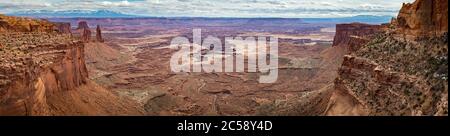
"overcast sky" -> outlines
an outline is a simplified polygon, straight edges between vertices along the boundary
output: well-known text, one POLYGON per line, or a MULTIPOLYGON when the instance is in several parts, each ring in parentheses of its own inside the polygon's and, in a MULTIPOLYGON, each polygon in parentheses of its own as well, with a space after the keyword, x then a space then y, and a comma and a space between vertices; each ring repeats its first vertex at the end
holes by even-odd
POLYGON ((411 2, 415 0, 31 0, 0 0, 0 13, 11 13, 19 11, 34 10, 95 10, 104 9, 128 14, 152 16, 163 16, 167 17, 182 16, 217 17, 292 17, 296 18, 309 17, 342 17, 360 15, 388 15, 395 16, 400 8, 403 2, 411 2))

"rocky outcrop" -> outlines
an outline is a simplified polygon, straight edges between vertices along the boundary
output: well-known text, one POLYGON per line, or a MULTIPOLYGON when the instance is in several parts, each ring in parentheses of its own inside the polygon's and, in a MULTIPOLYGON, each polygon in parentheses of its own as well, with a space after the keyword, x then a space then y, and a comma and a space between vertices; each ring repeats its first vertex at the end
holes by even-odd
POLYGON ((72 34, 71 29, 71 25, 70 23, 62 22, 57 22, 55 23, 56 31, 63 34, 72 34))
POLYGON ((89 27, 86 21, 80 21, 78 24, 78 28, 76 29, 89 29, 89 27))
POLYGON ((73 38, 69 35, 52 32, 36 32, 26 33, 14 31, 8 31, 0 34, 0 66, 0 115, 141 115, 143 112, 137 103, 128 99, 120 97, 108 91, 89 80, 88 73, 85 62, 84 43, 73 38))
POLYGON ((86 43, 90 42, 91 36, 91 31, 87 23, 88 22, 82 21, 80 22, 79 22, 77 31, 78 29, 80 36, 80 38, 81 40, 86 43))
POLYGON ((392 23, 396 25, 398 34, 402 34, 407 36, 411 36, 415 37, 420 36, 437 36, 441 35, 446 32, 448 32, 448 0, 417 0, 413 3, 404 4, 400 11, 397 17, 392 23))
MULTIPOLYGON (((338 77, 335 81, 334 86, 335 91, 331 98, 329 105, 325 114, 330 115, 437 115, 439 116, 448 115, 448 61, 447 20, 440 20, 447 17, 443 12, 448 12, 447 1, 435 0, 418 0, 412 4, 405 4, 400 12, 398 18, 393 20, 392 24, 389 24, 389 29, 371 38, 369 42, 358 45, 361 47, 345 56, 342 65, 339 70, 338 77), (410 36, 415 38, 410 39, 404 36, 410 36), (445 5, 445 7, 439 5, 445 5)), ((337 43, 341 43, 338 38, 337 43)))
POLYGON ((80 32, 81 30, 80 34, 81 32, 81 40, 86 43, 90 42, 91 36, 91 31, 88 29, 81 29, 80 32))
POLYGON ((373 25, 358 23, 352 23, 350 24, 337 24, 336 27, 336 32, 333 43, 333 46, 346 46, 350 52, 353 52, 357 50, 363 45, 370 41, 371 37, 375 34, 383 31, 383 26, 379 25, 373 25))
POLYGON ((354 98, 357 104, 363 105, 364 108, 361 107, 359 115, 367 115, 368 112, 371 115, 422 115, 424 114, 422 105, 424 101, 431 100, 432 98, 426 95, 427 92, 423 89, 427 87, 423 83, 419 85, 421 79, 419 79, 400 73, 387 70, 380 65, 367 59, 353 56, 345 56, 343 64, 339 71, 339 78, 336 79, 335 84, 335 88, 336 90, 345 92, 354 98))
POLYGON ((43 33, 35 33, 31 34, 2 34, 0 37, 2 43, 6 44, 5 52, 1 54, 0 81, 1 81, 0 88, 1 91, 0 96, 0 114, 13 115, 45 115, 49 114, 49 108, 45 99, 47 95, 60 91, 65 91, 74 90, 78 87, 86 83, 88 79, 87 71, 84 60, 84 45, 80 42, 73 42, 69 37, 43 33), (20 42, 29 42, 30 45, 21 45, 20 42), (13 47, 19 47, 19 50, 13 47))
POLYGON ((49 22, 46 20, 39 20, 22 17, 12 17, 1 15, 0 16, 0 32, 53 32, 54 30, 54 24, 49 22))
MULTIPOLYGON (((448 65, 447 61, 448 51, 448 43, 439 37, 414 41, 407 41, 399 40, 391 34, 386 34, 375 38, 359 50, 349 55, 345 56, 342 66, 339 70, 338 77, 335 82, 335 91, 344 93, 346 97, 351 97, 353 101, 348 103, 353 103, 358 109, 353 109, 350 111, 360 111, 357 115, 448 115, 448 109, 445 105, 448 101, 448 97, 444 97, 448 92, 448 65)), ((346 115, 355 115, 355 114, 340 110, 344 113, 336 113, 331 115, 341 114, 346 115)), ((335 106, 328 111, 338 111, 335 106)), ((333 105, 343 105, 338 103, 333 105)))
POLYGON ((96 38, 97 42, 104 42, 104 38, 103 40, 101 29, 99 25, 97 25, 96 32, 96 38))
POLYGON ((8 30, 9 28, 10 30, 10 27, 8 23, 6 21, 0 20, 0 32, 4 32, 8 30))
POLYGON ((9 27, 10 27, 8 23, 9 22, 6 22, 4 18, 5 18, 5 16, 0 14, 0 32, 3 32, 7 30, 8 28, 9 27))

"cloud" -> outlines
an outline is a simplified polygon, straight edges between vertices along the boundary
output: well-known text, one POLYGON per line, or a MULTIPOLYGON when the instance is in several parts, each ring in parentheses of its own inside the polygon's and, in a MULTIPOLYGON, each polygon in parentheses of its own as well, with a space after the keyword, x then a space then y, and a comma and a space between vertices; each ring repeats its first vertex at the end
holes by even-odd
POLYGON ((110 1, 104 1, 100 3, 102 4, 101 5, 105 6, 109 6, 122 7, 131 6, 131 3, 127 1, 112 2, 110 1))
POLYGON ((411 2, 414 0, 379 0, 375 1, 359 0, 80 0, 76 1, 66 0, 36 0, 32 1, 26 0, 17 0, 13 1, 7 0, 0 0, 0 13, 8 13, 26 10, 98 10, 103 9, 121 12, 131 14, 153 16, 193 16, 216 17, 330 17, 343 16, 366 15, 396 15, 403 2, 411 2))

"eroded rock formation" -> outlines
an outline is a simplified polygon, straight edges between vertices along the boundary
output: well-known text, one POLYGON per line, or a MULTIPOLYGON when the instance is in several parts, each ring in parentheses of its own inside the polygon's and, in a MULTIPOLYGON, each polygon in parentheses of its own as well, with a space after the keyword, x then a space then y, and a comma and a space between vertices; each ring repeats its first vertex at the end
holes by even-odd
POLYGON ((96 38, 97 42, 104 42, 104 38, 103 40, 101 29, 99 25, 97 25, 96 32, 96 38))
POLYGON ((78 24, 78 28, 76 29, 89 29, 89 27, 86 21, 80 21, 78 24))
POLYGON ((448 32, 448 0, 417 0, 413 3, 404 4, 400 11, 397 17, 393 22, 397 27, 397 33, 412 36, 437 36, 441 35, 445 32, 448 32))
POLYGON ((90 42, 91 35, 91 31, 87 23, 88 22, 82 21, 80 22, 79 22, 78 26, 78 30, 80 35, 80 39, 84 42, 86 42, 84 43, 90 42))
POLYGON ((43 32, 39 31, 24 33, 9 29, 0 34, 0 66, 0 115, 139 115, 143 112, 138 108, 138 104, 130 100, 119 97, 92 82, 88 78, 88 72, 85 64, 84 53, 84 43, 73 38, 69 35, 52 32, 43 32))
POLYGON ((1 59, 0 78, 1 82, 0 87, 1 92, 0 113, 10 115, 44 115, 49 114, 48 107, 45 97, 49 94, 59 91, 64 91, 74 90, 78 87, 86 83, 88 79, 87 70, 84 61, 83 49, 84 45, 80 42, 71 41, 69 37, 40 33, 32 34, 2 34, 0 37, 2 43, 7 47, 1 55, 1 59), (24 42, 36 41, 30 45, 21 45, 20 41, 24 42), (20 47, 19 50, 13 48, 20 47))
POLYGON ((90 42, 91 35, 91 31, 88 29, 81 29, 82 33, 81 31, 81 40, 86 43, 89 42, 90 42))
POLYGON ((354 105, 362 105, 358 111, 364 111, 360 115, 448 115, 448 108, 439 103, 448 102, 448 98, 443 96, 448 95, 448 86, 447 82, 448 74, 447 70, 448 66, 446 56, 448 56, 446 43, 438 39, 432 39, 424 41, 419 41, 419 43, 405 43, 390 37, 380 37, 379 41, 373 41, 354 54, 345 56, 343 64, 339 71, 339 76, 335 82, 335 90, 344 92, 351 96, 356 100, 354 105))
MULTIPOLYGON (((394 20, 390 26, 389 31, 385 31, 373 37, 368 43, 360 44, 360 48, 345 56, 342 65, 339 70, 337 78, 334 83, 335 91, 331 98, 329 105, 325 114, 328 115, 448 115, 448 63, 447 18, 445 21, 440 19, 448 17, 442 11, 448 12, 447 1, 435 0, 418 0, 412 4, 405 4, 400 13, 398 19, 394 20), (422 38, 405 39, 405 35, 422 38), (438 5, 440 4, 445 5, 445 7, 438 5)), ((341 43, 338 38, 337 43, 341 43)))
POLYGON ((60 33, 66 34, 70 34, 72 33, 71 30, 71 24, 69 23, 61 22, 57 22, 56 24, 55 22, 56 30, 60 33))
POLYGON ((14 32, 53 32, 54 30, 54 24, 49 22, 46 20, 39 20, 21 17, 12 17, 1 15, 0 16, 0 32, 5 32, 9 31, 14 32))
POLYGON ((358 50, 360 46, 365 44, 371 40, 371 38, 374 34, 382 32, 384 26, 380 25, 373 25, 358 23, 352 23, 350 24, 337 24, 336 27, 336 32, 333 43, 333 46, 347 46, 348 50, 351 52, 358 50))

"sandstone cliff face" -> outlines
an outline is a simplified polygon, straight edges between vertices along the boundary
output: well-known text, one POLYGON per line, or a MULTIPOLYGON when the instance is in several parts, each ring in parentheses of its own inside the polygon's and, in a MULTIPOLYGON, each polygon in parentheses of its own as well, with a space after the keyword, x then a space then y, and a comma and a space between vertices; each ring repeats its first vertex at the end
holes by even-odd
POLYGON ((76 29, 89 29, 89 27, 86 21, 81 21, 79 22, 78 23, 78 28, 76 29))
POLYGON ((91 31, 87 23, 88 22, 82 21, 80 22, 79 22, 78 26, 78 30, 80 35, 80 39, 84 42, 86 42, 84 43, 90 42, 91 35, 91 31))
POLYGON ((397 17, 398 18, 392 22, 397 26, 397 33, 412 36, 437 36, 441 35, 445 32, 448 32, 448 0, 417 0, 413 3, 404 4, 400 11, 397 17))
POLYGON ((0 32, 14 31, 15 32, 52 32, 54 27, 54 24, 49 22, 45 20, 37 20, 28 18, 18 17, 10 17, 8 16, 0 15, 0 32))
POLYGON ((28 34, 20 34, 2 34, 0 38, 7 48, 3 48, 3 52, 1 55, 0 79, 2 83, 0 85, 0 106, 0 113, 8 115, 45 115, 49 114, 49 108, 46 101, 46 95, 65 90, 65 91, 74 90, 78 87, 86 83, 88 78, 87 71, 84 60, 84 45, 80 42, 72 42, 68 36, 60 36, 40 33, 28 34), (32 45, 20 45, 20 41, 25 42, 38 41, 41 40, 40 43, 29 43, 32 45), (46 42, 46 40, 55 42, 56 43, 46 42), (19 46, 19 50, 14 48, 19 46))
MULTIPOLYGON (((29 33, 20 32, 8 29, 0 34, 0 115, 140 115, 143 113, 139 104, 126 98, 121 98, 90 81, 88 77, 88 71, 85 64, 84 43, 76 40, 69 34, 36 31, 29 33)), ((14 26, 9 21, 8 26, 14 26)))
POLYGON ((71 31, 71 24, 69 23, 62 22, 58 22, 56 23, 55 24, 56 30, 60 33, 65 34, 69 34, 73 33, 71 31))
POLYGON ((349 24, 337 24, 336 27, 336 32, 333 43, 333 46, 347 46, 348 50, 351 52, 353 52, 359 49, 361 45, 363 45, 370 41, 371 36, 375 34, 379 33, 383 30, 383 26, 379 25, 373 25, 358 23, 353 23, 349 24))
POLYGON ((81 40, 86 43, 90 42, 91 36, 91 31, 88 29, 81 29, 81 40))
POLYGON ((97 42, 104 42, 104 38, 103 40, 101 29, 99 25, 97 25, 96 32, 96 38, 97 42))
POLYGON ((391 37, 383 37, 370 43, 354 54, 345 56, 343 64, 339 71, 339 76, 335 82, 335 88, 336 90, 345 92, 356 100, 356 104, 363 105, 360 109, 362 115, 448 115, 448 106, 441 104, 448 102, 448 87, 447 78, 448 80, 447 47, 447 43, 442 41, 442 39, 430 39, 416 43, 403 42, 391 37))
POLYGON ((331 98, 329 105, 325 113, 327 115, 448 115, 448 62, 447 19, 441 20, 448 17, 442 11, 448 12, 447 1, 435 0, 418 0, 412 4, 405 4, 400 12, 399 17, 390 24, 390 29, 374 36, 368 43, 360 44, 360 48, 345 56, 337 78, 334 83, 335 91, 331 98), (411 39, 404 35, 414 37, 411 39), (438 5, 440 4, 445 5, 445 7, 438 5))

